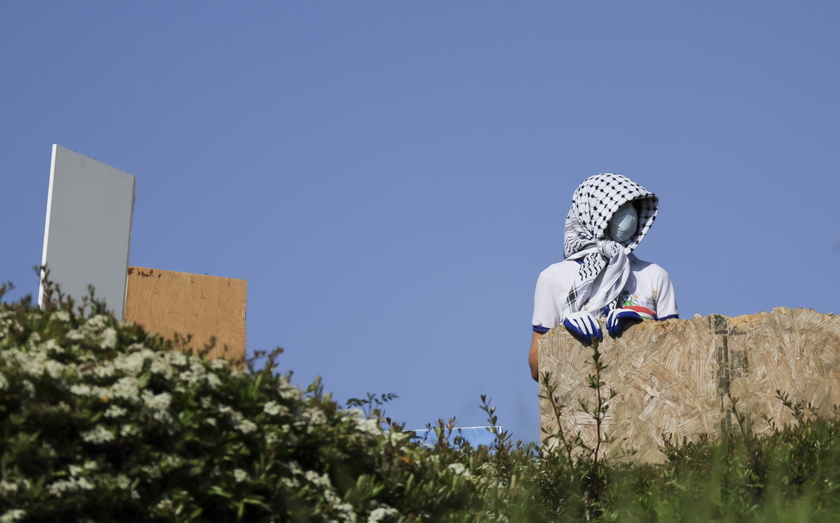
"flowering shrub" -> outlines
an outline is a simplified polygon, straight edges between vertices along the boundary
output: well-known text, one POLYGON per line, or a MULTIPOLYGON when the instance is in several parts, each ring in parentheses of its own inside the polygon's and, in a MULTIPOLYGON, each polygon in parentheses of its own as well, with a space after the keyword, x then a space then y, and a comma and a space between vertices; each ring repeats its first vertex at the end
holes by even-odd
MULTIPOLYGON (((42 311, 27 300, 0 304, 0 521, 227 521, 290 522, 503 521, 836 521, 840 512, 840 422, 809 417, 806 406, 784 403, 797 413, 798 425, 778 428, 772 437, 760 438, 747 431, 714 441, 673 442, 662 448, 669 460, 660 466, 609 464, 594 449, 573 449, 580 442, 566 434, 548 434, 543 448, 511 441, 511 435, 499 429, 494 409, 483 396, 481 405, 495 434, 494 445, 474 448, 458 434, 454 420, 427 427, 435 434, 434 443, 425 444, 383 415, 378 406, 394 395, 351 400, 346 408, 339 407, 317 381, 303 391, 275 369, 279 349, 266 357, 263 367, 219 360, 181 351, 181 339, 166 340, 100 312, 105 308, 94 301, 78 310, 61 294, 42 311)), ((596 364, 591 386, 600 387, 596 364)))
POLYGON ((279 350, 267 357, 263 369, 181 352, 178 339, 168 341, 99 311, 105 309, 93 300, 88 314, 60 295, 42 311, 26 299, 16 304, 0 303, 0 453, 0 521, 33 520, 77 520, 112 521, 142 519, 152 521, 385 521, 470 520, 476 512, 488 510, 484 497, 489 487, 503 493, 504 487, 497 479, 486 480, 469 472, 477 466, 492 467, 489 449, 473 450, 462 440, 451 446, 450 429, 441 424, 437 453, 424 448, 397 424, 383 431, 379 410, 362 411, 365 401, 355 400, 355 408, 340 408, 316 381, 306 391, 296 387, 275 368, 279 350))

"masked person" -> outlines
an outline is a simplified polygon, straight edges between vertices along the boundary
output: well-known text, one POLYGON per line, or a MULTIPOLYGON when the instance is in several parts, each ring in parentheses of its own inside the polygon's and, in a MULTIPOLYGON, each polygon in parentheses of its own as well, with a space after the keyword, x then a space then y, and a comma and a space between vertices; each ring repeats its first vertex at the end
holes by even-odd
POLYGON ((650 229, 658 210, 658 197, 630 179, 618 174, 603 173, 586 178, 575 191, 564 229, 564 260, 550 266, 539 275, 535 291, 532 341, 529 356, 532 378, 539 380, 538 355, 540 338, 553 327, 562 324, 574 336, 586 345, 603 337, 597 318, 606 317, 606 327, 610 336, 618 336, 631 325, 647 319, 664 320, 679 317, 673 286, 667 272, 656 264, 640 260, 632 253, 650 229))

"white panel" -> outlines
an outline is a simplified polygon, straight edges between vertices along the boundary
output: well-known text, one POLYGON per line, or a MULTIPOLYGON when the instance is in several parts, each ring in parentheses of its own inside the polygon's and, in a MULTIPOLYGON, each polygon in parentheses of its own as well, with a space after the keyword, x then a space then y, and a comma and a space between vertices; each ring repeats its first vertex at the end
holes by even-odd
MULTIPOLYGON (((97 298, 105 300, 109 309, 121 320, 124 316, 130 236, 135 187, 134 176, 57 145, 53 145, 42 262, 48 266, 52 282, 60 284, 63 292, 71 296, 79 303, 88 293, 87 286, 92 283, 97 298)), ((41 288, 39 304, 44 297, 41 288)))

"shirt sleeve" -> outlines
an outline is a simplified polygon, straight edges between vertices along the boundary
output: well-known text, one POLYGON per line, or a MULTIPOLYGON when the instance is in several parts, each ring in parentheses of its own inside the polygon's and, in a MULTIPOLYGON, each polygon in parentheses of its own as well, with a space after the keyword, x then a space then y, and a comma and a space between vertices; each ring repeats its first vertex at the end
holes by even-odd
POLYGON ((532 327, 535 332, 545 333, 560 323, 560 313, 557 309, 555 297, 555 289, 545 271, 543 271, 538 278, 535 291, 534 300, 534 310, 532 320, 532 327))
POLYGON ((677 318, 679 317, 674 288, 669 275, 663 268, 661 272, 659 279, 657 305, 656 310, 658 319, 663 320, 677 318))

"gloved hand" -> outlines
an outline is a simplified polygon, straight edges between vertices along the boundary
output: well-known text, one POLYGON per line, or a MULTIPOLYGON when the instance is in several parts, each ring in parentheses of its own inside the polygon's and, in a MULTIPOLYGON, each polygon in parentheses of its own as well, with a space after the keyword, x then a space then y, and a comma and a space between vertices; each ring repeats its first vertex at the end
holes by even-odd
POLYGON ((590 345, 595 339, 600 340, 603 338, 602 332, 598 323, 588 311, 579 311, 570 314, 563 319, 563 324, 570 333, 585 345, 590 345))
POLYGON ((637 312, 631 309, 616 308, 609 311, 607 315, 606 326, 609 333, 613 337, 618 336, 625 330, 634 324, 642 322, 644 318, 637 312))

